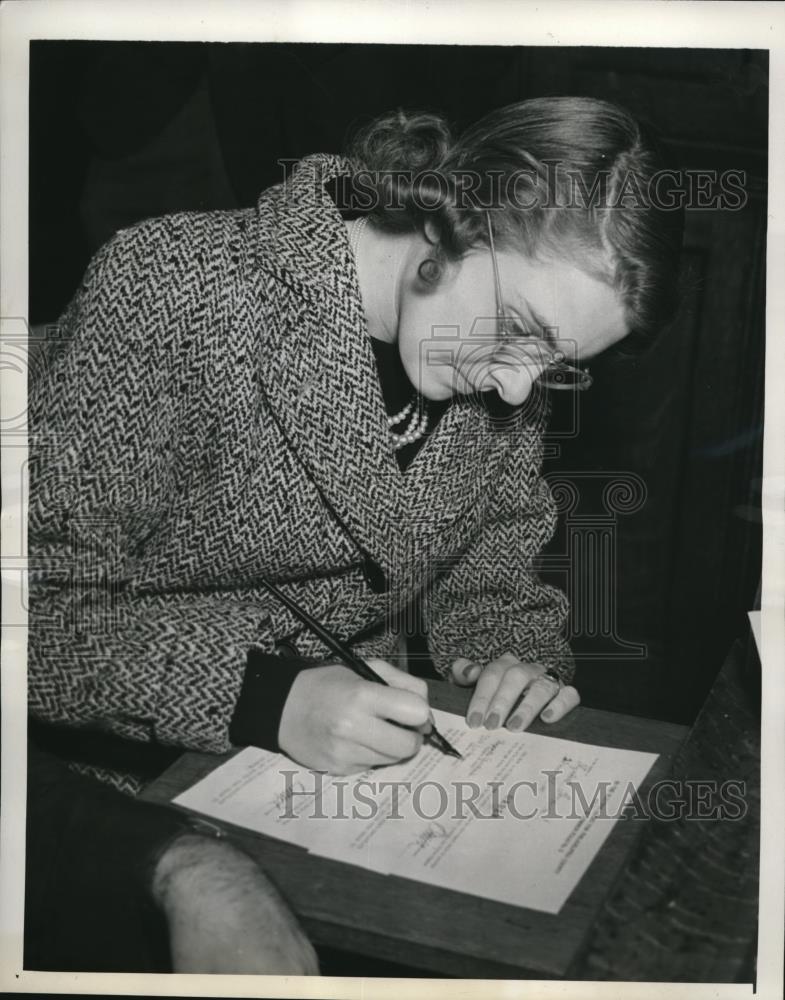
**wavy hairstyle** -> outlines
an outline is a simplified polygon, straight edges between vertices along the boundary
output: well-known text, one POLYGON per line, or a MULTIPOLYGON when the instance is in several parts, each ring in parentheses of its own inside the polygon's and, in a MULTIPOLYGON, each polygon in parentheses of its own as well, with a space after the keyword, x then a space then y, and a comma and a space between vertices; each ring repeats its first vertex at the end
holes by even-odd
POLYGON ((355 135, 346 153, 374 192, 371 216, 376 224, 387 231, 424 230, 427 218, 435 235, 432 270, 420 272, 425 281, 438 282, 441 262, 457 260, 471 248, 488 243, 486 208, 491 210, 496 246, 521 251, 531 257, 557 256, 610 284, 620 295, 631 330, 624 347, 645 347, 676 311, 684 211, 659 207, 647 195, 665 162, 656 140, 627 111, 611 103, 584 97, 551 97, 522 101, 492 112, 455 139, 443 115, 398 111, 372 121, 355 135))

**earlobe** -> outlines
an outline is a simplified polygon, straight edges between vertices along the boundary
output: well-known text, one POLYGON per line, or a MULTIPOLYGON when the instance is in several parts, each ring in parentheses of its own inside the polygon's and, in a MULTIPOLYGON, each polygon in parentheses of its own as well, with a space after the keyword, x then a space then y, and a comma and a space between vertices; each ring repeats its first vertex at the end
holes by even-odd
POLYGON ((418 275, 422 281, 428 285, 435 285, 440 279, 442 272, 442 268, 438 260, 433 257, 426 257, 419 265, 417 271, 418 275))

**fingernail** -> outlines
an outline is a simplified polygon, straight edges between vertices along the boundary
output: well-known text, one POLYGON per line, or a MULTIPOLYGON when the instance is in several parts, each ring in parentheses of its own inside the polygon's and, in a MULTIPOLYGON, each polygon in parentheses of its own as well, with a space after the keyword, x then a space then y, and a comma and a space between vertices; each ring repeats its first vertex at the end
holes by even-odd
POLYGON ((469 714, 467 722, 470 728, 477 728, 481 725, 482 721, 482 714, 476 711, 469 714))
POLYGON ((490 730, 499 727, 500 717, 497 713, 493 713, 485 720, 485 728, 490 730))
POLYGON ((512 731, 516 731, 521 729, 522 725, 522 719, 516 716, 507 721, 507 728, 512 731))
POLYGON ((545 709, 541 714, 541 718, 546 721, 550 721, 554 715, 553 710, 549 709, 545 709))
POLYGON ((479 673, 480 669, 479 665, 474 663, 469 663, 462 671, 463 678, 468 681, 473 679, 479 673))

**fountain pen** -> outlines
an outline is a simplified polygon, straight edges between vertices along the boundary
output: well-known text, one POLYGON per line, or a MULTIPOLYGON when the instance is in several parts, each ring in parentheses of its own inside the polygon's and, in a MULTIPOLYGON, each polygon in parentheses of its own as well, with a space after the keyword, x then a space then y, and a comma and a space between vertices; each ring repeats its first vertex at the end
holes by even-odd
MULTIPOLYGON (((369 681, 389 686, 387 682, 363 660, 355 655, 351 650, 307 612, 295 601, 268 580, 261 580, 262 585, 301 621, 352 670, 359 676, 369 681)), ((463 756, 438 732, 431 716, 430 721, 431 729, 424 734, 425 741, 448 755, 458 758, 463 756)))

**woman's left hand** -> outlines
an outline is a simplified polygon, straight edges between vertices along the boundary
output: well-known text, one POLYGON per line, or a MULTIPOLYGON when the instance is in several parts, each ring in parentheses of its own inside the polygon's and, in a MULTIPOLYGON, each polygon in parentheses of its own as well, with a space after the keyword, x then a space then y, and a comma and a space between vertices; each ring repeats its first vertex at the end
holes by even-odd
POLYGON ((472 729, 483 725, 489 730, 504 725, 511 731, 525 730, 538 715, 547 723, 555 723, 580 703, 580 697, 577 690, 569 685, 563 685, 557 690, 555 682, 544 676, 545 668, 542 664, 523 662, 508 651, 482 668, 466 659, 458 659, 452 664, 451 674, 454 682, 464 686, 476 683, 476 688, 467 710, 467 723, 472 729))

